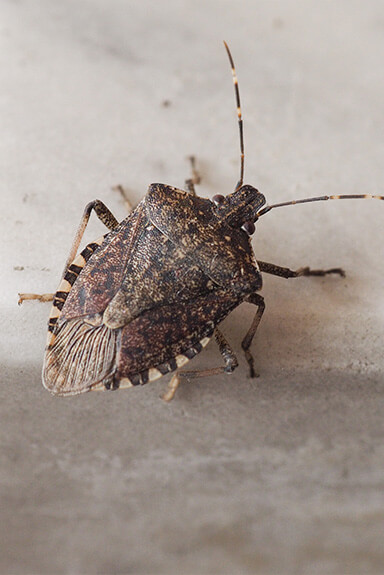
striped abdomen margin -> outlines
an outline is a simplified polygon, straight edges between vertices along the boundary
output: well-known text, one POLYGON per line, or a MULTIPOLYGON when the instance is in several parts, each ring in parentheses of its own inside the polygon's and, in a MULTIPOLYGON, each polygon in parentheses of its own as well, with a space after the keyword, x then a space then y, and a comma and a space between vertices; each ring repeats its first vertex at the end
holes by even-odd
POLYGON ((71 289, 82 269, 93 254, 103 242, 107 234, 105 234, 97 240, 88 244, 75 258, 68 268, 55 294, 48 323, 48 334, 47 345, 52 344, 52 334, 65 302, 71 289))

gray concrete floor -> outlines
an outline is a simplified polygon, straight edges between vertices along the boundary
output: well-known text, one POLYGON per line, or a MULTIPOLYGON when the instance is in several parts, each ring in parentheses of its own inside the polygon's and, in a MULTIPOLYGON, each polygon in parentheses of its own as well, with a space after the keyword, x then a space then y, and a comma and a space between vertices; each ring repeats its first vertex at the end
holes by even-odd
MULTIPOLYGON (((168 380, 125 392, 89 394, 68 399, 52 398, 41 386, 40 373, 49 305, 31 303, 17 308, 17 291, 54 291, 85 203, 99 196, 121 219, 125 209, 110 186, 122 182, 130 191, 133 201, 138 201, 153 180, 181 187, 189 169, 185 157, 196 153, 203 178, 202 196, 231 192, 238 176, 238 142, 232 83, 222 40, 229 42, 237 65, 245 119, 246 179, 265 193, 270 203, 325 193, 383 193, 384 125, 384 7, 382 1, 189 1, 3 0, 0 7, 0 94, 1 260, 2 264, 0 425, 1 433, 1 484, 0 569, 1 574, 33 574, 218 573, 377 574, 384 572, 384 387, 383 204, 368 201, 310 205, 276 210, 259 222, 253 243, 258 258, 294 268, 307 264, 315 267, 344 266, 347 278, 284 280, 265 278, 266 313, 253 347, 261 378, 249 381, 239 343, 254 311, 244 304, 222 326, 242 362, 233 377, 218 377, 185 383, 169 406, 158 400, 168 380)), ((190 364, 197 367, 217 365, 220 359, 213 343, 190 364)), ((99 237, 102 227, 92 221, 88 238, 99 237)))

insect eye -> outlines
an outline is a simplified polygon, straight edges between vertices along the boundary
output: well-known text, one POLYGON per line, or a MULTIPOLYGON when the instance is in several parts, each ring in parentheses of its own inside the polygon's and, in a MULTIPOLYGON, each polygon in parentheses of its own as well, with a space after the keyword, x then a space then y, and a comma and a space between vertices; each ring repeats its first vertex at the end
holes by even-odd
POLYGON ((219 205, 223 203, 225 198, 224 197, 224 196, 220 194, 217 194, 212 197, 212 201, 215 205, 219 205))
POLYGON ((255 232, 255 226, 253 222, 251 221, 247 221, 242 225, 242 229, 250 236, 255 232))

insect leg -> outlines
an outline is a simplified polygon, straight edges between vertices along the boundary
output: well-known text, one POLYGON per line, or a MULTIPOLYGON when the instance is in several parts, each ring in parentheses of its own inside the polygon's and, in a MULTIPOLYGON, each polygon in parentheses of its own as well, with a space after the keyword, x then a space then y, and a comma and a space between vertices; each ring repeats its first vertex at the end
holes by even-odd
POLYGON ((345 271, 341 268, 333 268, 326 270, 312 270, 308 267, 302 267, 295 271, 290 269, 266 262, 258 261, 260 271, 288 279, 293 278, 305 276, 313 276, 322 277, 331 274, 337 274, 341 276, 341 277, 345 277, 345 271))
POLYGON ((39 294, 27 293, 19 293, 18 305, 22 305, 23 301, 30 300, 37 300, 41 302, 44 302, 53 301, 54 295, 56 294, 52 293, 39 294))
POLYGON ((200 175, 196 169, 196 164, 195 157, 191 156, 188 158, 191 164, 192 176, 192 178, 190 178, 185 181, 185 185, 187 189, 188 192, 195 196, 196 194, 194 186, 200 183, 201 179, 200 175))
POLYGON ((257 377, 254 368, 254 359, 249 349, 256 332, 265 309, 264 298, 256 293, 254 293, 249 295, 245 301, 255 305, 258 307, 251 326, 241 343, 247 361, 250 369, 250 377, 257 377))
POLYGON ((126 191, 122 185, 117 185, 112 188, 112 190, 118 192, 121 196, 123 200, 128 214, 132 212, 134 208, 130 200, 129 199, 126 191))
POLYGON ((94 200, 86 206, 74 239, 64 270, 63 275, 64 276, 68 268, 74 259, 76 255, 90 217, 90 216, 93 209, 100 221, 110 230, 115 229, 119 223, 104 203, 99 200, 94 200))
MULTIPOLYGON (((92 211, 93 209, 101 222, 110 230, 115 229, 119 223, 104 203, 99 200, 94 200, 87 205, 85 209, 78 228, 63 272, 62 277, 66 274, 68 268, 73 261, 76 255, 82 238, 89 220, 92 211)), ((22 304, 23 301, 35 299, 42 302, 53 300, 54 294, 35 294, 19 293, 18 305, 22 304)))
POLYGON ((186 378, 190 379, 192 378, 203 377, 220 374, 224 372, 227 373, 232 373, 238 365, 238 361, 230 346, 221 332, 217 327, 214 332, 215 338, 222 356, 225 362, 225 366, 203 370, 176 372, 173 376, 169 383, 167 392, 162 397, 163 400, 168 401, 172 400, 179 385, 181 378, 186 378))

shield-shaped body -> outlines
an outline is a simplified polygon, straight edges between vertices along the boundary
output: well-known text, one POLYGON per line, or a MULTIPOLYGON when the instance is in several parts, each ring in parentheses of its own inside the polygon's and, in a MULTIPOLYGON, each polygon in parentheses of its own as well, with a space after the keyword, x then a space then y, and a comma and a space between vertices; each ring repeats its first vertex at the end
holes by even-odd
POLYGON ((153 184, 135 210, 113 230, 97 242, 89 244, 68 268, 54 299, 49 325, 49 333, 43 372, 43 383, 53 394, 64 395, 81 393, 93 389, 113 389, 146 383, 182 366, 207 344, 216 326, 251 293, 261 289, 261 277, 247 233, 234 221, 235 205, 228 204, 225 212, 211 201, 168 186, 153 184))

